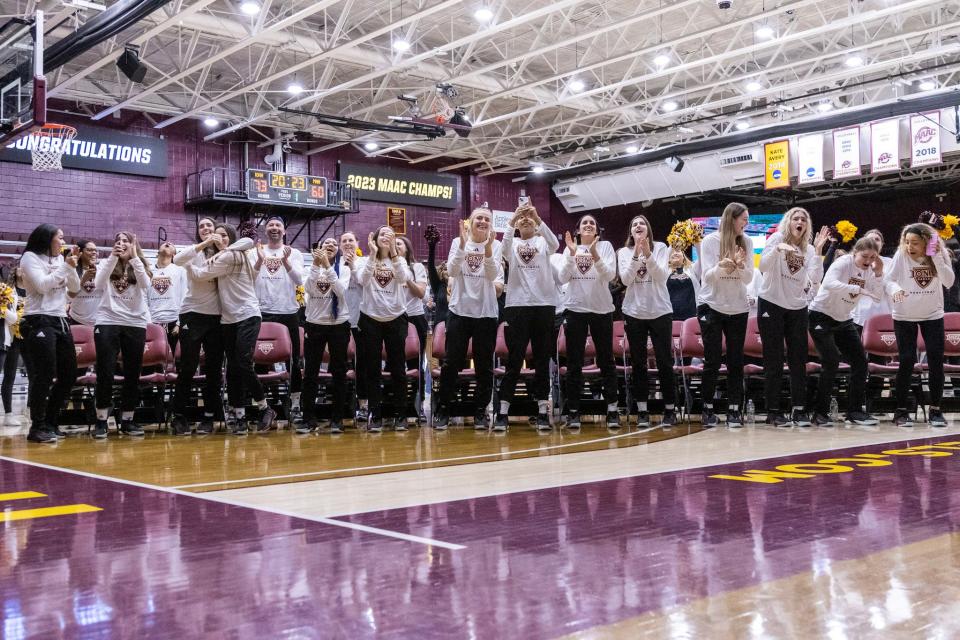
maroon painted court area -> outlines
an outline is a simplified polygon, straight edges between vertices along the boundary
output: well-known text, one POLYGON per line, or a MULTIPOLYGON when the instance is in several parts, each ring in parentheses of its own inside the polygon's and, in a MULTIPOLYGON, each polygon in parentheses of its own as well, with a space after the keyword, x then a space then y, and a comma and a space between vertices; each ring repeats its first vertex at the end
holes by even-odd
POLYGON ((960 450, 944 457, 891 456, 892 465, 766 484, 713 479, 709 476, 893 449, 959 439, 943 437, 652 475, 362 514, 344 520, 467 546, 456 551, 218 502, 0 460, 0 492, 37 491, 48 496, 2 503, 5 511, 80 503, 102 507, 100 512, 4 523, 1 585, 4 638, 452 638, 555 637, 731 590, 813 570, 829 562, 853 558, 953 531, 960 514, 949 498, 960 482, 960 450))

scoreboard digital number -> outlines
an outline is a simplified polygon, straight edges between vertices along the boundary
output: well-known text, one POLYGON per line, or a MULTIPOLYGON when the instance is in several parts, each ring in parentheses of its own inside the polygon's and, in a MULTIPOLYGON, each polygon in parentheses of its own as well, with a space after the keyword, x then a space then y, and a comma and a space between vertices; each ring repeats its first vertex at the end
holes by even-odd
POLYGON ((248 169, 247 176, 247 193, 250 200, 298 206, 314 206, 318 207, 327 205, 327 180, 323 177, 290 174, 254 169, 248 169))

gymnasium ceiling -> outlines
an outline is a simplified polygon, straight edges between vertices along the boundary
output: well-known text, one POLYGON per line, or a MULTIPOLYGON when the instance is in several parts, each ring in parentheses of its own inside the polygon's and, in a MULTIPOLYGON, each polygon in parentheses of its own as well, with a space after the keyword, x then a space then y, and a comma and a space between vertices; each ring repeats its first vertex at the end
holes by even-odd
MULTIPOLYGON (((416 163, 442 157, 448 170, 467 166, 480 173, 526 174, 537 163, 554 170, 678 142, 720 136, 734 130, 896 99, 908 95, 943 91, 955 85, 960 58, 960 0, 734 0, 731 10, 719 10, 715 0, 259 0, 259 12, 248 16, 241 0, 175 0, 143 22, 49 74, 50 97, 75 101, 80 109, 99 120, 119 109, 146 112, 160 129, 185 119, 217 118, 219 125, 208 130, 208 140, 250 126, 251 138, 267 144, 286 133, 307 132, 321 139, 361 145, 374 139, 381 146, 370 155, 390 155, 416 163), (430 142, 411 142, 408 135, 351 132, 317 125, 312 119, 278 112, 280 106, 383 122, 405 110, 394 97, 399 94, 429 95, 437 82, 450 82, 475 126, 468 139, 450 136, 430 142), (140 45, 141 57, 149 69, 144 85, 132 84, 113 64, 127 42, 140 45), (293 96, 286 88, 296 79, 305 91, 293 96), (488 8, 493 16, 483 21, 474 14, 488 8), (410 50, 397 50, 397 40, 407 41, 410 50)), ((61 1, 0 0, 0 13, 9 16, 44 9, 48 26, 62 25, 48 35, 48 45, 100 12, 61 1)), ((316 152, 330 146, 316 143, 299 147, 316 152)))

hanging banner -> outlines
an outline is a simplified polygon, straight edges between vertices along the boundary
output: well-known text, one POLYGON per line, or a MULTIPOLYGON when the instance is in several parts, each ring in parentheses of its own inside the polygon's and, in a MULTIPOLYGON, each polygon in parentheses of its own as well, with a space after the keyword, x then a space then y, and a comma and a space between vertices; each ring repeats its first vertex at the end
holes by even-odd
POLYGON ((860 130, 859 126, 835 130, 833 134, 834 148, 834 164, 833 179, 852 177, 861 175, 860 138, 860 130))
POLYGON ((351 163, 340 161, 338 165, 338 179, 345 182, 358 191, 361 200, 385 202, 392 204, 407 204, 452 209, 458 206, 460 199, 459 189, 460 179, 458 175, 443 174, 436 172, 403 169, 379 165, 351 163))
POLYGON ((798 138, 798 185, 820 182, 824 180, 823 154, 824 144, 823 133, 806 136, 798 138))
POLYGON ((890 119, 884 121, 871 123, 871 172, 876 173, 894 171, 899 171, 899 133, 900 123, 899 119, 890 119))
POLYGON ((766 190, 789 188, 790 184, 789 171, 789 140, 783 140, 776 142, 768 143, 764 145, 765 165, 765 180, 764 184, 766 190))
POLYGON ((912 115, 910 122, 911 128, 911 167, 919 167, 942 163, 942 150, 940 142, 940 111, 912 115))

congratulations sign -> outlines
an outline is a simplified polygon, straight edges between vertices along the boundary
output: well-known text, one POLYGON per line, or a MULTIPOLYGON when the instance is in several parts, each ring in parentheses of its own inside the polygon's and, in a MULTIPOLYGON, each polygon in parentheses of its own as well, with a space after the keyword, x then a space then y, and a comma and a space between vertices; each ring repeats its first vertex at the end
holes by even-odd
POLYGON ((917 167, 938 164, 942 161, 942 151, 940 143, 940 114, 938 110, 933 112, 918 114, 911 117, 910 123, 911 127, 911 167, 917 167))
POLYGON ((789 171, 789 140, 783 140, 776 142, 768 143, 764 145, 765 157, 765 189, 769 190, 774 189, 787 188, 790 186, 789 171))
POLYGON ((851 127, 833 131, 834 153, 834 179, 852 177, 861 175, 860 132, 860 127, 851 127))
POLYGON ((895 118, 871 124, 871 171, 875 173, 899 170, 899 129, 900 121, 895 118))
MULTIPOLYGON (((167 177, 167 157, 165 140, 157 138, 124 134, 105 129, 79 126, 77 136, 71 141, 66 141, 61 165, 66 168, 157 177, 167 177)), ((0 161, 32 163, 32 150, 38 147, 43 150, 53 143, 49 137, 30 134, 0 149, 0 161)))
POLYGON ((341 162, 339 166, 339 180, 347 182, 351 187, 358 190, 360 199, 392 203, 400 203, 429 206, 441 208, 456 208, 459 201, 459 181, 457 176, 439 174, 434 172, 409 170, 341 162))

